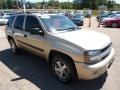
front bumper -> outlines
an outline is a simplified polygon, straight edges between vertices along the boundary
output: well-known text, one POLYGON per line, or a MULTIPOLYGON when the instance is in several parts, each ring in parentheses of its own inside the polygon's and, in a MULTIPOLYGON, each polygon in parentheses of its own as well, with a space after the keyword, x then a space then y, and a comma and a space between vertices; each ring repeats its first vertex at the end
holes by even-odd
POLYGON ((79 79, 85 79, 83 80, 93 79, 98 77, 107 71, 107 69, 109 66, 110 65, 111 65, 114 59, 114 54, 115 52, 113 48, 112 47, 111 53, 103 60, 95 64, 88 64, 76 62, 74 62, 75 64, 78 76, 79 79))
POLYGON ((83 21, 78 22, 80 23, 74 23, 78 26, 83 26, 83 21))

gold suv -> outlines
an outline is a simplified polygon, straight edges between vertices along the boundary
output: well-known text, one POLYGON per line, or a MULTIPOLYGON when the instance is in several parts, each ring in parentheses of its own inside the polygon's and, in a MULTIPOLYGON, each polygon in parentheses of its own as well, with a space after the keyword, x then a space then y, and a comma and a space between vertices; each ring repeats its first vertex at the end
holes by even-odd
POLYGON ((9 18, 8 25, 6 29, 6 35, 11 47, 12 52, 15 54, 17 53, 19 48, 21 48, 29 51, 44 58, 48 61, 54 74, 57 78, 59 80, 63 82, 67 82, 68 81, 76 78, 76 77, 80 79, 91 79, 96 78, 103 74, 112 63, 114 59, 114 50, 112 47, 112 43, 109 37, 103 34, 93 31, 87 30, 83 30, 79 28, 71 21, 66 17, 62 15, 54 14, 42 14, 44 15, 38 14, 17 14, 19 15, 14 15, 9 18))

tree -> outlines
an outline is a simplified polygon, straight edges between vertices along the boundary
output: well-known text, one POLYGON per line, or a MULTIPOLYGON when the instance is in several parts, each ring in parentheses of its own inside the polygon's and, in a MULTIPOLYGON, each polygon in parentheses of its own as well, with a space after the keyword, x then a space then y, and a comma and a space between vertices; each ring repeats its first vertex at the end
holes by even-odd
POLYGON ((8 8, 7 5, 8 7, 7 2, 6 0, 3 0, 3 1, 2 5, 3 3, 3 8, 6 9, 8 8))
POLYGON ((26 1, 26 8, 28 9, 32 9, 32 3, 28 1, 27 3, 26 1))
POLYGON ((111 9, 112 11, 113 7, 113 2, 112 1, 108 1, 108 9, 111 9))
POLYGON ((55 0, 49 0, 48 5, 49 6, 59 7, 59 1, 55 0))
POLYGON ((12 9, 14 4, 14 1, 12 0, 7 0, 7 4, 9 9, 12 9))
POLYGON ((72 9, 73 8, 73 4, 70 2, 62 2, 61 4, 60 2, 60 7, 63 9, 72 9))
POLYGON ((18 0, 14 0, 13 3, 13 8, 17 9, 18 7, 19 9, 19 1, 18 0))
POLYGON ((76 9, 80 9, 80 6, 82 2, 82 0, 74 0, 73 3, 73 8, 76 9))
POLYGON ((107 5, 108 0, 74 0, 73 3, 73 8, 76 9, 80 9, 89 8, 94 10, 98 9, 98 6, 101 5, 107 5))
POLYGON ((0 9, 3 8, 3 2, 4 1, 0 0, 0 9))
POLYGON ((14 5, 16 6, 20 6, 18 4, 18 0, 14 0, 14 5))
POLYGON ((49 0, 48 5, 49 6, 54 6, 54 4, 55 0, 49 0))

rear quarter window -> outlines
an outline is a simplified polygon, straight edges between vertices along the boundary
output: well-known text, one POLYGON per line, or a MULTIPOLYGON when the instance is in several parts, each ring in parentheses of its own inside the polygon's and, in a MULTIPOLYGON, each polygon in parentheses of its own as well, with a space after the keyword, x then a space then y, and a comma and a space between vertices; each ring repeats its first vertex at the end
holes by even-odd
POLYGON ((12 27, 13 21, 14 23, 15 16, 11 16, 11 18, 10 16, 7 24, 8 27, 12 27))

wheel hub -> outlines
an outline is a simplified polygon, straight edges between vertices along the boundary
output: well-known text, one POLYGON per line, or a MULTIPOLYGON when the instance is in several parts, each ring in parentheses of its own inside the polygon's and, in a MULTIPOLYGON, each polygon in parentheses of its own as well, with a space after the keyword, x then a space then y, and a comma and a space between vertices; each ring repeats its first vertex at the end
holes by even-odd
POLYGON ((60 61, 59 61, 55 63, 55 73, 60 77, 64 79, 67 78, 67 77, 69 73, 69 72, 66 65, 62 62, 60 61))

